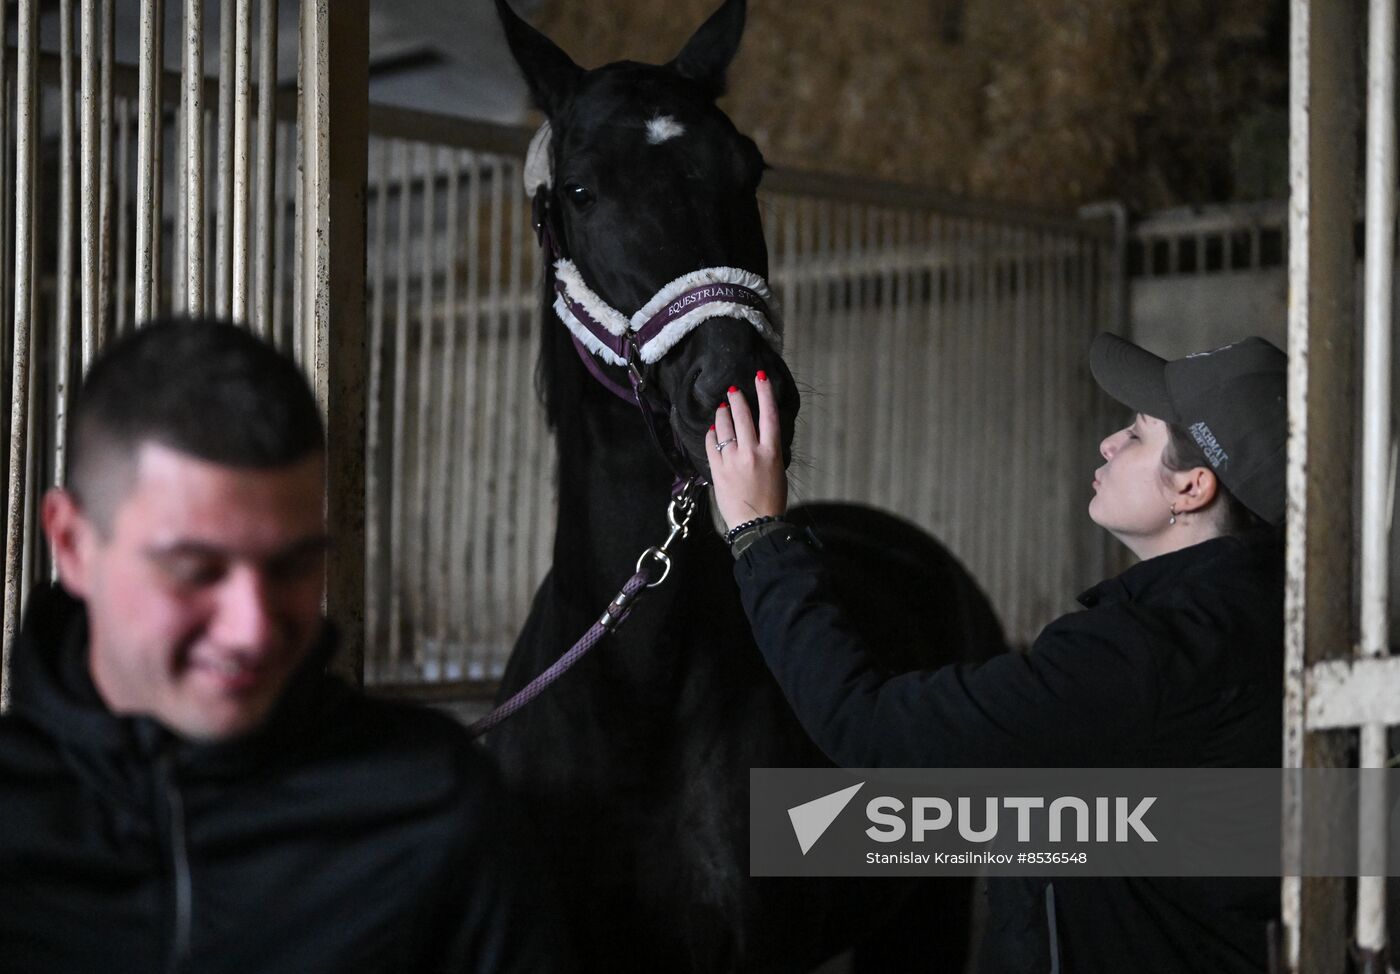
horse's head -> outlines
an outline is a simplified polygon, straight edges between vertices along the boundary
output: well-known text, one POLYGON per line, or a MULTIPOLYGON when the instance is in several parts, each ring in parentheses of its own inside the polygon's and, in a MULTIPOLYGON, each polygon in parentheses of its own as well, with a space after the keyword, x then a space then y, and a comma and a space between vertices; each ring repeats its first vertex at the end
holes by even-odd
MULTIPOLYGON (((526 170, 530 190, 537 193, 537 214, 547 204, 551 230, 561 252, 577 269, 579 293, 593 292, 620 328, 646 306, 655 311, 684 290, 684 283, 664 292, 663 288, 701 269, 738 269, 753 276, 760 292, 767 274, 767 255, 756 197, 765 162, 753 141, 739 133, 716 104, 744 28, 745 0, 727 0, 668 65, 656 66, 623 61, 594 70, 582 69, 551 41, 516 15, 505 0, 496 1, 512 51, 549 126, 537 138, 526 170)), ((647 383, 669 401, 671 425, 698 470, 709 469, 702 439, 730 385, 741 386, 752 404, 754 374, 762 368, 774 382, 781 406, 785 450, 791 440, 799 396, 777 349, 781 326, 777 316, 736 308, 734 316, 714 317, 688 331, 683 321, 671 334, 684 334, 673 347, 664 339, 643 353, 647 383)), ((626 374, 614 361, 604 367, 617 377, 626 374)))

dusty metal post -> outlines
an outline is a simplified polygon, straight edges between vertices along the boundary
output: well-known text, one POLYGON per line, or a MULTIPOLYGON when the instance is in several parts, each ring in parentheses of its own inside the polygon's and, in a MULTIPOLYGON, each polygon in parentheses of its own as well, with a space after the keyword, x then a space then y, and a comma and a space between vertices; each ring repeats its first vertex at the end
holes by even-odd
POLYGON ((113 144, 116 119, 113 83, 115 64, 115 0, 102 0, 102 46, 99 91, 100 106, 99 173, 99 209, 100 213, 98 294, 97 302, 98 314, 97 346, 99 351, 106 338, 114 331, 116 315, 113 296, 115 254, 114 250, 113 177, 114 171, 113 144))
POLYGON ((134 324, 143 324, 155 315, 158 306, 160 213, 160 144, 162 137, 161 85, 164 24, 164 0, 143 0, 141 16, 138 116, 138 147, 136 219, 136 266, 134 324))
POLYGON ((304 324, 314 337, 311 361, 306 363, 328 422, 327 519, 337 547, 328 564, 326 609, 342 631, 343 644, 334 669, 357 682, 363 682, 363 606, 365 595, 365 420, 366 406, 365 195, 368 137, 368 42, 369 0, 302 0, 301 111, 304 144, 303 293, 304 324))
POLYGON ((184 17, 183 89, 184 93, 184 181, 185 239, 186 307, 190 315, 199 316, 205 312, 204 286, 205 282, 205 206, 204 123, 203 20, 204 0, 185 0, 184 17))
POLYGON ((80 146, 81 236, 81 342, 82 367, 85 372, 95 355, 98 341, 100 252, 99 233, 100 126, 99 29, 97 0, 83 0, 81 10, 81 110, 79 126, 80 146))
MULTIPOLYGON (((1395 0, 1371 0, 1367 81, 1367 113, 1364 308, 1361 577, 1361 656, 1375 658, 1389 656, 1389 574, 1391 490, 1391 429, 1392 305, 1396 170, 1394 100, 1395 46, 1395 0)), ((1384 974, 1386 967, 1386 869, 1387 806, 1383 773, 1363 775, 1359 829, 1361 868, 1357 883, 1356 943, 1360 970, 1365 974, 1384 974)), ((1383 770, 1388 763, 1387 726, 1382 723, 1368 723, 1361 726, 1359 767, 1383 770)))
POLYGON ((9 680, 9 656, 19 621, 24 527, 26 510, 25 483, 28 429, 31 342, 33 319, 32 285, 34 280, 33 211, 35 194, 36 64, 38 37, 39 0, 23 0, 19 5, 16 101, 15 205, 13 350, 11 379, 10 442, 8 471, 6 555, 3 630, 4 658, 0 667, 0 709, 8 708, 10 691, 9 680))
MULTIPOLYGON (((1349 656, 1355 639, 1351 607, 1354 522, 1352 496, 1355 399, 1352 377, 1354 354, 1354 298, 1355 133, 1359 119, 1354 60, 1357 31, 1353 5, 1291 0, 1289 278, 1289 411, 1288 492, 1285 616, 1285 705, 1284 762, 1289 768, 1342 765, 1344 733, 1308 730, 1305 711, 1307 667, 1324 659, 1349 656)), ((1326 974, 1343 971, 1346 956, 1344 879, 1294 876, 1283 880, 1284 960, 1287 971, 1326 974)), ((1296 787, 1284 792, 1285 862, 1300 848, 1308 825, 1296 787)))
POLYGON ((235 18, 235 75, 234 98, 232 225, 231 233, 232 253, 232 266, 229 272, 231 288, 229 311, 233 319, 244 324, 249 324, 249 265, 250 247, 249 232, 251 177, 251 64, 252 58, 251 35, 251 0, 237 0, 235 18))
POLYGON ((73 0, 62 0, 59 7, 60 87, 60 111, 57 287, 55 306, 55 388, 56 420, 54 456, 54 484, 62 484, 66 450, 66 417, 70 391, 73 309, 74 203, 75 187, 73 166, 75 142, 73 0))
POLYGON ((222 319, 230 316, 231 252, 233 200, 233 130, 235 57, 234 16, 233 0, 219 0, 220 15, 216 131, 216 167, 214 288, 213 313, 222 319))

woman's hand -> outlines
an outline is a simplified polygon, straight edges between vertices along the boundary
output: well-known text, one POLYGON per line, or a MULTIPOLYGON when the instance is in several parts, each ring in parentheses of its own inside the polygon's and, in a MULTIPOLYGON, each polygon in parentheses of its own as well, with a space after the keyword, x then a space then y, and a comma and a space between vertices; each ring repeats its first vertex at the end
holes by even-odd
POLYGON ((776 397, 765 373, 759 371, 755 380, 759 416, 756 431, 749 406, 738 387, 729 388, 727 400, 716 412, 715 422, 706 436, 706 448, 710 456, 711 477, 720 514, 728 528, 758 517, 782 515, 786 512, 787 486, 776 397))

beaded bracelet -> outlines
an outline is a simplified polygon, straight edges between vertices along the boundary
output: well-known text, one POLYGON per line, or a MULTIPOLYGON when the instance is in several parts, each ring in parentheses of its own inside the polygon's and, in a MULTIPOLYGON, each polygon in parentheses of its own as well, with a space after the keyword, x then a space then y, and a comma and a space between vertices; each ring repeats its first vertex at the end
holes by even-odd
POLYGON ((738 524, 726 533, 726 543, 732 545, 737 537, 746 530, 765 524, 784 521, 783 516, 763 516, 738 524))

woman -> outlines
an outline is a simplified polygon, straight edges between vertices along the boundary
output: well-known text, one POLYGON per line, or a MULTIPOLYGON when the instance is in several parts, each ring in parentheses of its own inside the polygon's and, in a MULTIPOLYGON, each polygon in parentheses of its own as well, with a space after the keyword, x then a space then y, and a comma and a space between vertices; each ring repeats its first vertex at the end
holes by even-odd
MULTIPOLYGON (((1136 412, 1132 424, 1102 440, 1089 517, 1138 555, 1141 563, 1079 596, 1085 608, 1048 625, 1027 653, 1003 654, 986 663, 890 676, 878 668, 827 591, 820 555, 803 533, 785 524, 786 488, 775 399, 762 372, 756 377, 757 427, 742 393, 732 387, 708 437, 716 501, 728 527, 742 598, 762 653, 805 729, 834 762, 847 767, 1277 767, 1281 761, 1284 477, 1287 422, 1285 354, 1260 337, 1168 362, 1114 336, 1102 335, 1091 348, 1091 370, 1104 391, 1136 412)), ((1277 880, 1042 878, 989 880, 989 924, 980 962, 984 971, 1122 972, 1127 971, 1264 971, 1267 921, 1278 912, 1277 880)))

